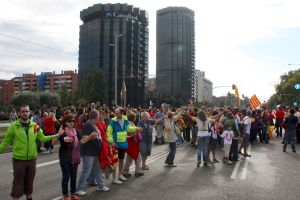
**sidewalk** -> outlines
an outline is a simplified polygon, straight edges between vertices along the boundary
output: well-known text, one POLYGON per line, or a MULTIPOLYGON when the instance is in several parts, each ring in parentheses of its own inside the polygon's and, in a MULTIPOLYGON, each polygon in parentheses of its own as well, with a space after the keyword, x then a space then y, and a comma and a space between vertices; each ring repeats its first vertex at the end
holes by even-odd
POLYGON ((8 127, 11 123, 12 122, 8 122, 6 121, 4 122, 0 122, 0 127, 8 127))

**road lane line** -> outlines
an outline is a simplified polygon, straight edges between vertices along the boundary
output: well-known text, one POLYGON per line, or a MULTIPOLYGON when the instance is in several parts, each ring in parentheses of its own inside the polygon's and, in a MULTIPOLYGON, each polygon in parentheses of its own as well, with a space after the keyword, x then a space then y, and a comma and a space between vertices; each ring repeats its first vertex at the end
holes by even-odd
MULTIPOLYGON (((246 157, 244 166, 242 172, 241 176, 241 180, 245 180, 246 178, 247 173, 247 169, 249 161, 250 158, 248 157, 246 157)), ((250 144, 248 151, 249 155, 251 151, 251 146, 250 144)))
MULTIPOLYGON (((36 168, 38 168, 50 165, 54 164, 59 163, 59 162, 58 158, 57 160, 49 161, 50 162, 41 163, 36 165, 36 168)), ((10 170, 10 172, 13 172, 13 170, 10 170)))
POLYGON ((240 161, 238 161, 238 163, 237 161, 233 171, 231 175, 231 179, 235 179, 237 175, 240 165, 240 161))

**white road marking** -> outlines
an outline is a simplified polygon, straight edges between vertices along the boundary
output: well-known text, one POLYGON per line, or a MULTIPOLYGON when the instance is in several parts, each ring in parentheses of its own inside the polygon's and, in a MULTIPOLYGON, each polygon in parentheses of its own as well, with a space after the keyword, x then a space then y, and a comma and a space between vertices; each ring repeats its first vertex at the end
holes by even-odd
MULTIPOLYGON (((241 180, 245 180, 246 178, 247 173, 247 169, 249 161, 250 158, 248 157, 246 157, 244 166, 242 172, 241 176, 241 180)), ((248 151, 249 155, 251 151, 251 146, 250 144, 248 151)))
MULTIPOLYGON (((57 160, 49 161, 50 162, 41 163, 36 165, 36 168, 38 168, 50 165, 55 164, 59 162, 58 158, 57 160)), ((13 170, 10 170, 10 172, 13 172, 13 170)))
POLYGON ((231 175, 231 179, 235 179, 237 175, 240 165, 240 161, 237 161, 233 171, 231 175))

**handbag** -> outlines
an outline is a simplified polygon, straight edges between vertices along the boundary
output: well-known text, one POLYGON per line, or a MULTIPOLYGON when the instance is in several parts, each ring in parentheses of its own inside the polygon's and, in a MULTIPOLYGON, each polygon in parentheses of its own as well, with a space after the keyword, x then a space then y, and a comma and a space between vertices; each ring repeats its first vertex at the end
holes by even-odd
POLYGON ((79 146, 78 144, 75 148, 73 145, 72 150, 72 155, 71 159, 72 159, 71 161, 72 165, 76 165, 80 164, 81 160, 80 155, 79 146))

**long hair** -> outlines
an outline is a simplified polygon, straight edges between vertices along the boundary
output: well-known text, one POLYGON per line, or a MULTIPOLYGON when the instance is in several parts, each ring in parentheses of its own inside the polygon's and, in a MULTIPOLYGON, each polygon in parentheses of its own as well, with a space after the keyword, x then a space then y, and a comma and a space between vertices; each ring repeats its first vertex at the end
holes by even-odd
POLYGON ((200 110, 197 115, 198 118, 203 122, 204 122, 208 119, 207 118, 205 111, 201 110, 200 110))

